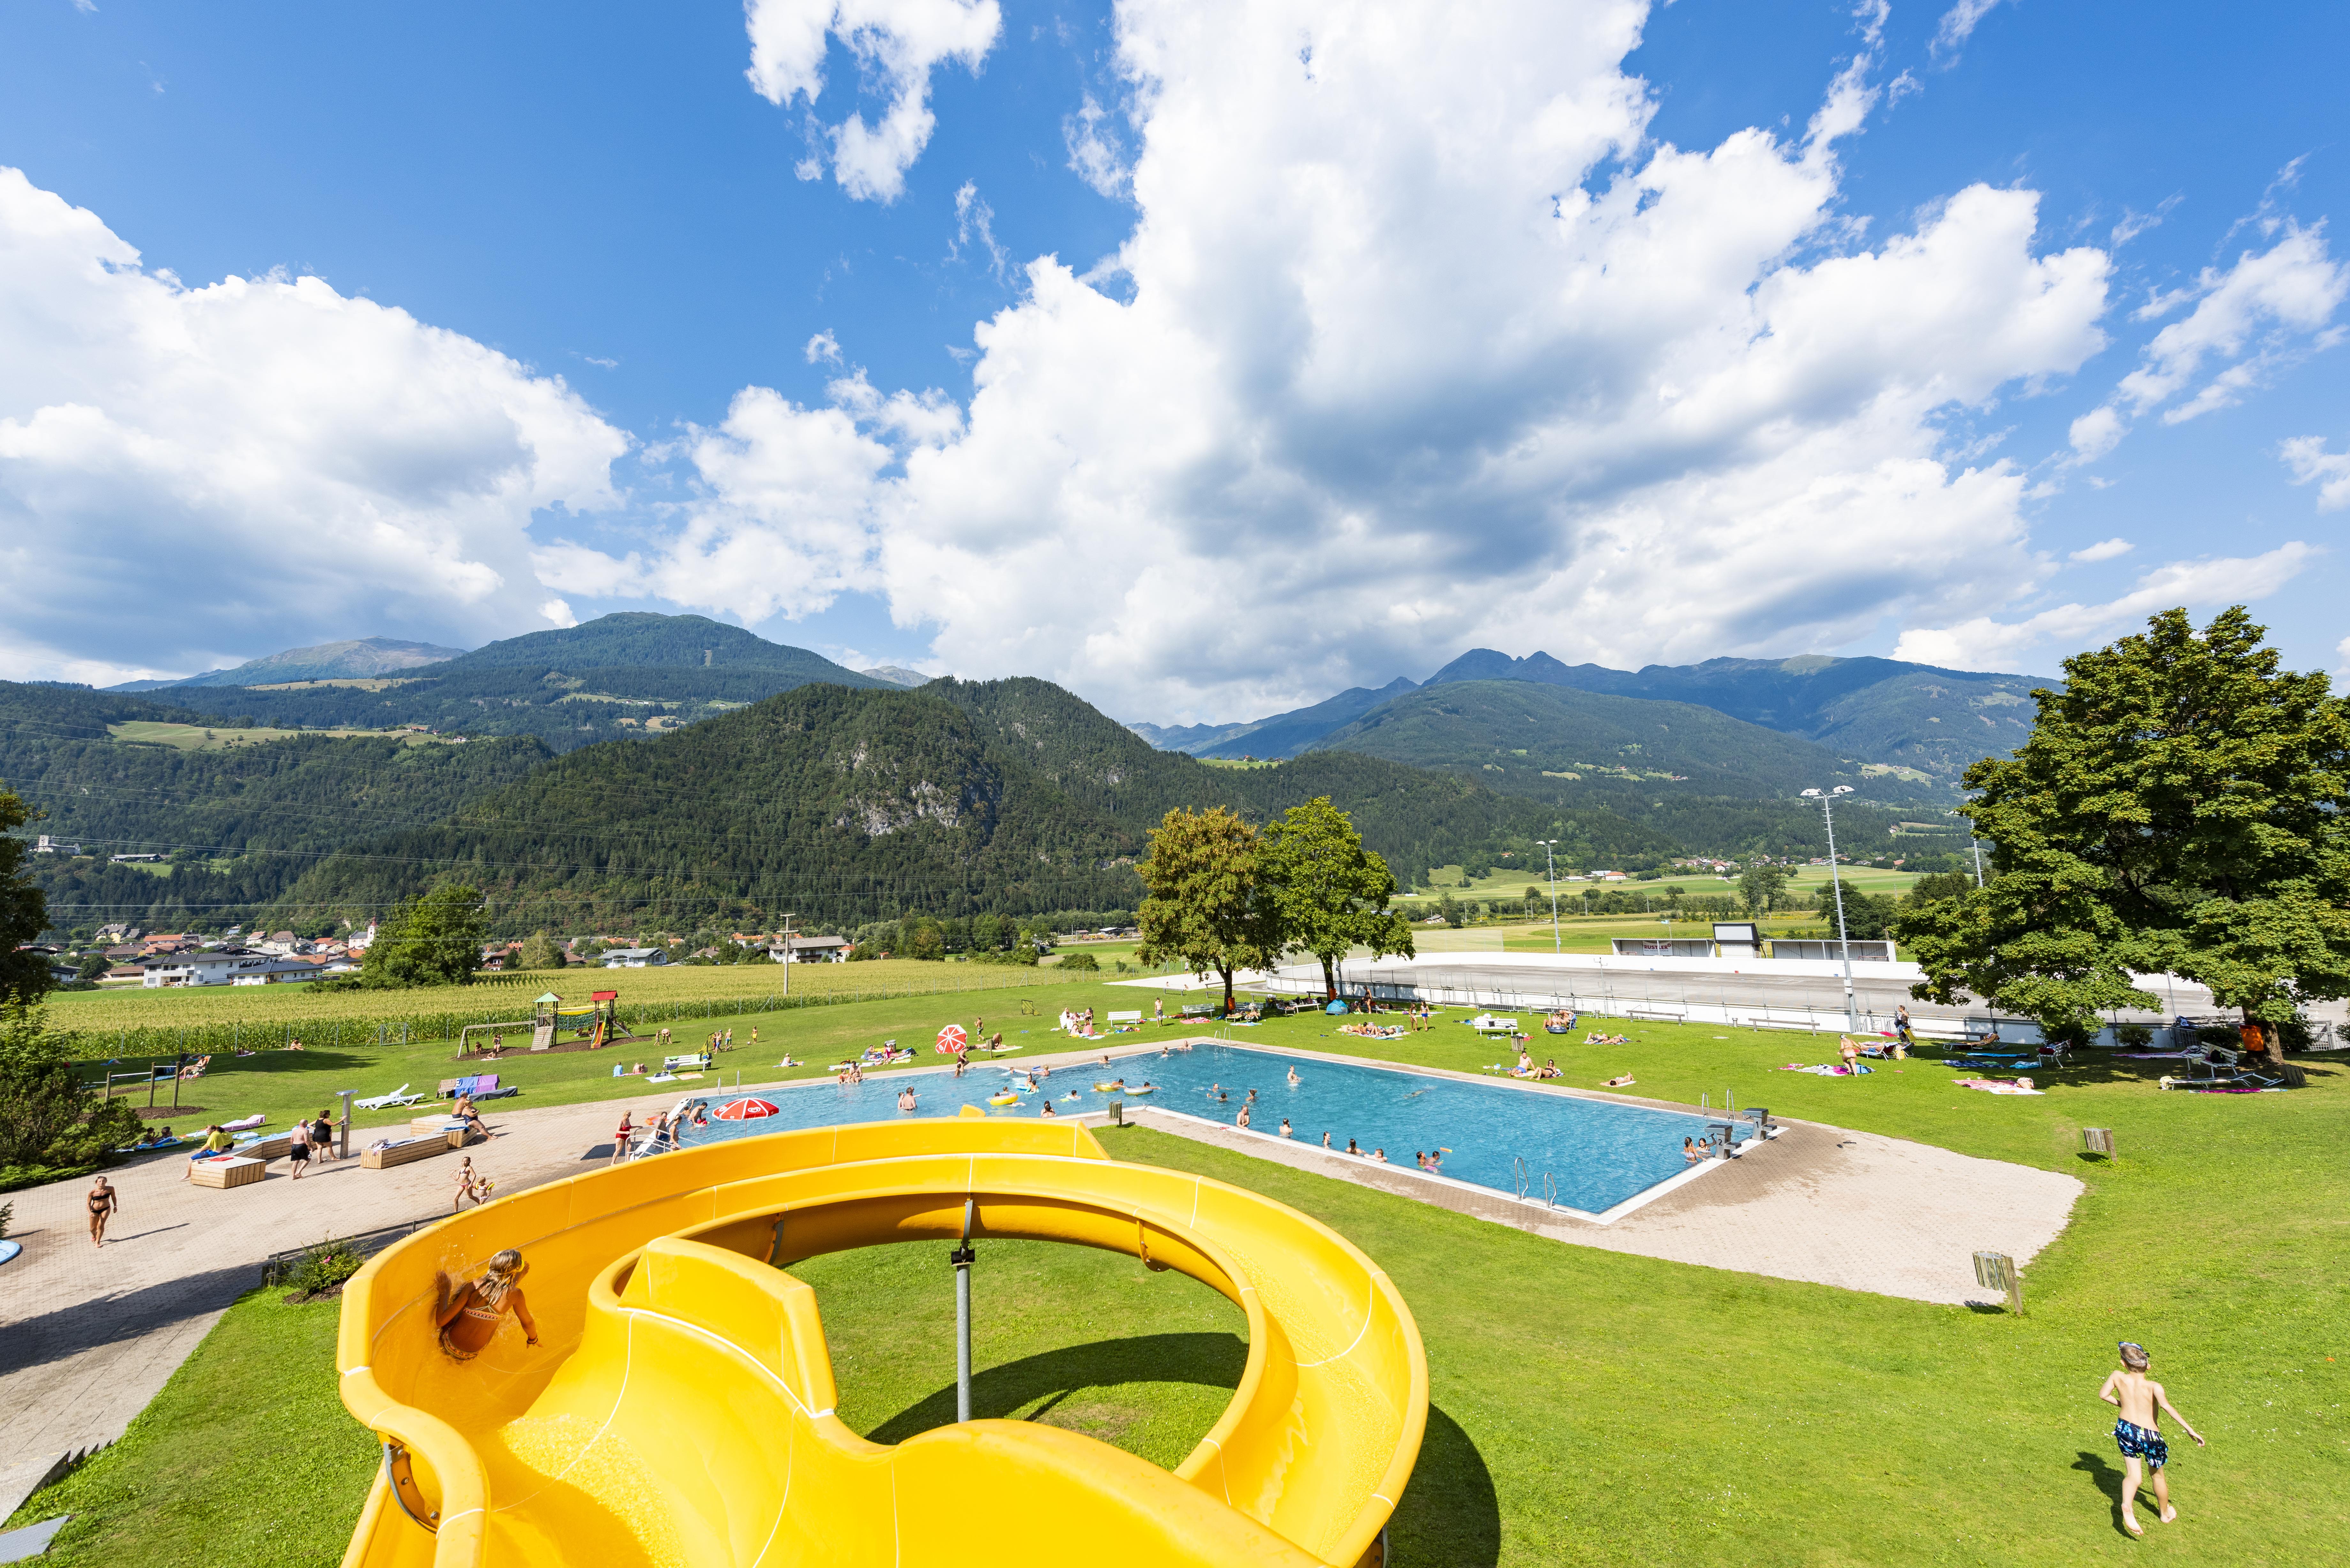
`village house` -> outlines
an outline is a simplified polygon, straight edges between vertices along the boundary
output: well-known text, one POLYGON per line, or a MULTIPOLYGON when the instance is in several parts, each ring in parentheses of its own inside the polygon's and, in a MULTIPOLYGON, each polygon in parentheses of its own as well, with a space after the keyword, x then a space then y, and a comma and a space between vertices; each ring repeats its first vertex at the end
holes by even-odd
POLYGON ((224 949, 217 950, 156 955, 142 963, 146 989, 227 985, 252 985, 304 981, 320 977, 326 966, 297 959, 240 949, 224 949))

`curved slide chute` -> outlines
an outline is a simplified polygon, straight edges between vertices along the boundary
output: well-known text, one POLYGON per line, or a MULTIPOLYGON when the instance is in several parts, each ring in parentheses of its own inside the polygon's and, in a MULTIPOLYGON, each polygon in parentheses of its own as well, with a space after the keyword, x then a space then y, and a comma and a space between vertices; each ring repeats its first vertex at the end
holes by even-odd
POLYGON ((1084 1127, 959 1118, 831 1127, 729 1141, 543 1186, 442 1222, 379 1254, 346 1287, 338 1352, 345 1406, 385 1444, 386 1459, 345 1559, 346 1568, 447 1568, 574 1562, 667 1568, 861 1568, 1115 1562, 1122 1568, 1327 1568, 1377 1562, 1381 1533, 1418 1455, 1427 1408, 1426 1359, 1410 1314, 1388 1277, 1328 1227, 1263 1197, 1201 1177, 1111 1160, 1084 1127), (878 1243, 960 1238, 970 1203, 973 1239, 1049 1240, 1120 1251, 1200 1279, 1240 1305, 1247 1320, 1248 1361, 1231 1405, 1173 1472, 1084 1436, 1029 1421, 974 1420, 879 1446, 843 1426, 815 1293, 784 1267, 811 1256, 878 1243), (440 1351, 431 1321, 438 1271, 466 1275, 503 1247, 520 1248, 542 1345, 531 1349, 511 1319, 479 1357, 459 1364, 440 1351))

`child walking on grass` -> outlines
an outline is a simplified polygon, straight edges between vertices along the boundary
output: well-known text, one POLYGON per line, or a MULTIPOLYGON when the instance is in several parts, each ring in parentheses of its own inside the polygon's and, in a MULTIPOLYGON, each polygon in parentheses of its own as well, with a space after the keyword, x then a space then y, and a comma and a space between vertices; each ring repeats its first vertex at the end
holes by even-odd
POLYGON ((2168 1459, 2168 1444, 2158 1432, 2157 1410, 2170 1415, 2200 1448, 2206 1441, 2168 1400, 2163 1386, 2148 1379, 2149 1355, 2140 1345, 2125 1341, 2117 1346, 2123 1366, 2108 1376, 2098 1397, 2120 1410, 2113 1433, 2126 1464, 2120 1511, 2125 1528, 2135 1537, 2144 1533, 2132 1507, 2145 1470, 2150 1469, 2160 1522, 2174 1521, 2178 1514, 2169 1501, 2164 1468, 2168 1459))

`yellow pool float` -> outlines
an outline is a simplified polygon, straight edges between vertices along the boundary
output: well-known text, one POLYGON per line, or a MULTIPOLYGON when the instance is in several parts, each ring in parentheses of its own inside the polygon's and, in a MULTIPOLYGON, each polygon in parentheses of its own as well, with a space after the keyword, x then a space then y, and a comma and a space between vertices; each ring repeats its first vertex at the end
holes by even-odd
POLYGON ((997 1106, 1007 1106, 1018 1104, 1021 1096, 1015 1092, 1007 1092, 989 1097, 987 1104, 997 1106))

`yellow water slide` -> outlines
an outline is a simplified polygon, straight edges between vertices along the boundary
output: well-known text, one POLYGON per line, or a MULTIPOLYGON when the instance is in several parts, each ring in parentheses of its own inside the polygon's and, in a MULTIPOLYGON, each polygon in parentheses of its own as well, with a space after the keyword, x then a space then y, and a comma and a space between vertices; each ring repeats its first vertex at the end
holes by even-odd
POLYGON ((1427 1367, 1416 1325, 1393 1283, 1357 1250, 1319 1222, 1255 1194, 1196 1176, 1112 1160, 1083 1126, 962 1117, 842 1127, 733 1140, 549 1184, 441 1222, 378 1255, 346 1287, 338 1352, 343 1402, 384 1444, 385 1460, 345 1559, 346 1568, 582 1563, 688 1568, 956 1564, 1268 1565, 1347 1568, 1379 1561, 1383 1530, 1417 1458, 1427 1410, 1427 1367), (784 1267, 809 1256, 884 1242, 957 1239, 1066 1241, 1134 1255, 1217 1288, 1244 1311, 1249 1349, 1241 1384, 1220 1420, 1172 1473, 1080 1434, 1030 1422, 977 1419, 879 1446, 843 1426, 815 1293, 784 1267), (441 1351, 432 1323, 438 1272, 468 1276, 507 1246, 525 1254, 524 1289, 543 1343, 533 1349, 512 1317, 479 1357, 461 1364, 441 1351))

